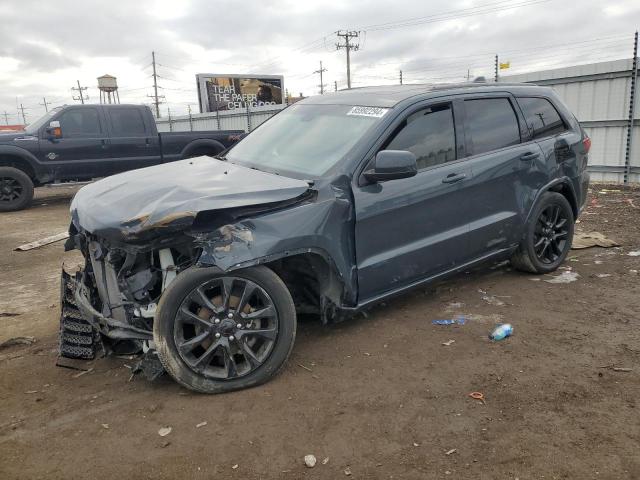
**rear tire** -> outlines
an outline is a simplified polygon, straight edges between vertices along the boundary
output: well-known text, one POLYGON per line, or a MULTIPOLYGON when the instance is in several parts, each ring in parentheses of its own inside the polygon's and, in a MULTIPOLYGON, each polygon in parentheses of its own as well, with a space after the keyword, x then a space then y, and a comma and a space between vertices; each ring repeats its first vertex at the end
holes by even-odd
POLYGON ((572 208, 568 201, 562 194, 554 192, 546 192, 541 197, 534 208, 525 229, 525 235, 518 248, 511 258, 511 263, 516 269, 527 272, 541 274, 553 272, 562 264, 570 250, 574 232, 574 216, 572 208))
POLYGON ((0 212, 4 212, 21 210, 27 208, 30 204, 32 200, 34 192, 34 186, 30 177, 23 171, 13 167, 0 167, 0 212))
POLYGON ((296 315, 293 299, 283 281, 271 270, 263 265, 226 273, 216 267, 201 268, 193 267, 179 274, 162 294, 154 322, 154 341, 159 359, 169 374, 179 383, 189 389, 203 393, 221 393, 256 386, 269 380, 282 369, 293 347, 296 331, 296 315))

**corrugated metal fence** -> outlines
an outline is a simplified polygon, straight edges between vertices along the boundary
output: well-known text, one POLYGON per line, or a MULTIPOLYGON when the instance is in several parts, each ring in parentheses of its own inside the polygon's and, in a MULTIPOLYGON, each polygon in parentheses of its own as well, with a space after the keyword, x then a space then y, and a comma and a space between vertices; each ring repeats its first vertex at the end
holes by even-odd
POLYGON ((640 108, 635 109, 635 119, 631 128, 631 104, 633 97, 638 92, 633 92, 633 74, 637 75, 637 65, 634 73, 632 59, 628 59, 563 68, 502 77, 499 81, 512 82, 526 82, 551 86, 574 113, 592 139, 592 147, 589 157, 589 168, 592 180, 620 183, 640 182, 640 108), (633 145, 628 141, 633 139, 633 145))
MULTIPOLYGON (((631 109, 634 92, 632 87, 634 80, 634 62, 630 59, 584 65, 503 77, 499 81, 536 83, 553 87, 574 113, 592 139, 589 167, 593 180, 620 183, 640 181, 640 108, 635 108, 635 119, 631 128, 631 109)), ((159 131, 236 130, 250 131, 283 109, 283 105, 258 107, 245 110, 237 110, 161 119, 157 121, 159 131)))
POLYGON ((239 130, 250 131, 283 109, 285 105, 254 107, 249 109, 222 111, 215 113, 206 113, 167 118, 163 118, 156 120, 157 125, 159 132, 180 131, 225 130, 239 130))

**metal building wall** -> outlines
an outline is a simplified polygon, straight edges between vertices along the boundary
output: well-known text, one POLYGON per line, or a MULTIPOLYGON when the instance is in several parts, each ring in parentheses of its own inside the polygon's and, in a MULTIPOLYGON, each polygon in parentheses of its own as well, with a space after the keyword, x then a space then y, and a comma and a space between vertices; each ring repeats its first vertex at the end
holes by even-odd
POLYGON ((247 131, 252 130, 265 121, 286 107, 284 105, 267 106, 250 108, 248 113, 246 110, 238 110, 222 111, 215 113, 192 114, 191 116, 183 116, 168 118, 163 118, 156 120, 157 125, 159 132, 180 131, 226 130, 242 130, 247 131))
MULTIPOLYGON (((633 59, 625 59, 563 68, 502 77, 499 81, 510 82, 525 82, 551 86, 574 113, 592 139, 592 147, 589 158, 589 168, 592 180, 622 183, 624 178, 627 135, 628 135, 633 59)), ((640 182, 640 122, 634 121, 634 147, 631 155, 629 182, 640 182)), ((640 118, 640 110, 636 105, 636 119, 640 118)))

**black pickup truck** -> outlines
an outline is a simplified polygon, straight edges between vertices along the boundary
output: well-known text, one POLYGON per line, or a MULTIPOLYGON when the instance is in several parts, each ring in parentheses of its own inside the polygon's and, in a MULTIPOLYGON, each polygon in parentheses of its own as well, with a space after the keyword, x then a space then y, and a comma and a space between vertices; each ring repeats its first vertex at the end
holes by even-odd
POLYGON ((202 155, 217 155, 237 141, 244 132, 239 130, 158 133, 150 108, 140 105, 75 105, 55 108, 28 126, 24 132, 0 135, 0 211, 12 211, 27 208, 32 200, 34 187, 57 182, 89 180, 125 171, 202 155))

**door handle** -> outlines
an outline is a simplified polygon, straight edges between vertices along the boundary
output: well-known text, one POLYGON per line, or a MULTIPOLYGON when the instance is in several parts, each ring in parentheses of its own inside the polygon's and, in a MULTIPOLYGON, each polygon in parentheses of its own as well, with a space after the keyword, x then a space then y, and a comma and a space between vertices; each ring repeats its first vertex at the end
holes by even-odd
POLYGON ((527 152, 520 156, 520 160, 523 161, 530 161, 539 158, 540 154, 535 152, 527 152))
POLYGON ((462 180, 466 178, 466 174, 462 173, 451 173, 444 178, 442 179, 442 183, 451 184, 451 183, 455 183, 462 180))

